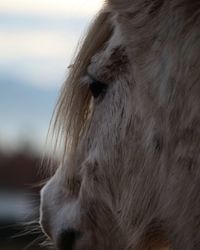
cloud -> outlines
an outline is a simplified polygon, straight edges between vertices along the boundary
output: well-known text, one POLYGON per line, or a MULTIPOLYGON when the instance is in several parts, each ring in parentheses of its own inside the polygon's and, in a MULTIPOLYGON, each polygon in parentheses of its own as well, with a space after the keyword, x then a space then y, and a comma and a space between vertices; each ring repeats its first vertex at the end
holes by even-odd
POLYGON ((3 13, 9 13, 7 12, 14 13, 27 13, 31 15, 40 15, 44 16, 45 15, 50 16, 48 15, 55 16, 88 16, 92 15, 98 11, 101 7, 103 2, 102 0, 78 0, 74 1, 58 0, 28 0, 30 1, 24 0, 7 0, 5 1, 0 1, 0 12, 3 13))
POLYGON ((15 60, 23 58, 47 58, 51 60, 62 58, 66 56, 71 56, 71 50, 74 49, 74 45, 77 41, 77 37, 73 34, 65 34, 64 32, 48 31, 45 32, 37 30, 39 31, 29 31, 25 32, 21 31, 10 32, 8 31, 0 32, 0 48, 1 60, 15 60))
POLYGON ((5 30, 0 32, 0 52, 1 56, 0 61, 1 72, 3 71, 8 75, 12 75, 18 79, 21 79, 28 84, 43 88, 58 88, 63 82, 67 74, 67 66, 70 64, 79 40, 79 34, 73 30, 63 31, 62 29, 57 31, 48 29, 41 30, 37 29, 32 30, 14 29, 13 32, 5 30))
POLYGON ((78 42, 79 38, 88 24, 89 20, 100 8, 103 0, 21 0, 6 0, 0 2, 0 89, 0 104, 1 117, 0 136, 1 142, 9 146, 18 147, 20 142, 20 138, 25 138, 26 134, 31 136, 28 140, 33 141, 37 148, 42 148, 38 145, 43 145, 44 138, 47 131, 49 121, 57 94, 58 89, 66 77, 67 73, 67 67, 70 62, 78 42))
POLYGON ((57 87, 61 85, 65 77, 67 65, 69 64, 75 49, 75 44, 77 44, 77 37, 73 33, 66 35, 61 32, 55 32, 30 31, 28 32, 12 32, 14 33, 6 32, 0 32, 0 52, 1 56, 0 61, 1 69, 3 66, 5 72, 9 75, 10 74, 15 75, 15 77, 22 79, 22 77, 27 84, 37 85, 36 86, 45 88, 50 87, 57 87))
POLYGON ((89 16, 93 16, 96 11, 101 7, 102 0, 79 0, 75 1, 57 0, 8 0, 4 1, 0 1, 0 63, 1 70, 8 74, 24 80, 28 84, 43 88, 56 88, 61 85, 65 78, 67 73, 67 67, 70 63, 80 37, 89 22, 89 16))

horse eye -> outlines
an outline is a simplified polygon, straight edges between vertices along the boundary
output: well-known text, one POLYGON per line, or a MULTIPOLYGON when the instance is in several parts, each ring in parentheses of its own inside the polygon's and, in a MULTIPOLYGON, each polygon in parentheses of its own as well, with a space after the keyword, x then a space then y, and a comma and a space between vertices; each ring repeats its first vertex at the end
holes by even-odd
POLYGON ((91 84, 90 82, 89 88, 94 98, 97 98, 101 96, 102 98, 105 95, 107 87, 107 84, 101 82, 95 79, 90 75, 89 76, 91 80, 91 84))

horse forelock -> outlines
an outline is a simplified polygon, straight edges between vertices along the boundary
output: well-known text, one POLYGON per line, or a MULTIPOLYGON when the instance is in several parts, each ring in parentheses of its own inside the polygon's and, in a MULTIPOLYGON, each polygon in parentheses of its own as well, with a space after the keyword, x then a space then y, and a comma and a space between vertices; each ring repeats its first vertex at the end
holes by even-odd
POLYGON ((106 42, 111 35, 113 29, 111 19, 112 19, 112 15, 107 9, 103 9, 97 16, 89 29, 82 42, 77 54, 74 60, 70 66, 68 76, 61 90, 59 98, 54 112, 53 127, 54 133, 56 140, 55 147, 60 146, 60 144, 64 145, 63 155, 62 159, 64 159, 66 152, 71 153, 75 150, 81 135, 85 129, 87 122, 88 124, 89 115, 92 111, 91 95, 88 88, 87 83, 85 85, 85 81, 84 77, 87 72, 87 68, 93 55, 103 48, 106 42))

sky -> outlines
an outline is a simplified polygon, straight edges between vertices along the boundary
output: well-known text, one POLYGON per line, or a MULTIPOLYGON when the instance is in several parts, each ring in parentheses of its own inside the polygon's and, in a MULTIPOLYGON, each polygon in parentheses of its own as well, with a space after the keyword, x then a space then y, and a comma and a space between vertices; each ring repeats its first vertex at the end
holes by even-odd
POLYGON ((71 61, 78 43, 87 28, 89 23, 102 5, 103 0, 32 0, 1 0, 0 3, 0 109, 0 146, 6 148, 13 149, 29 143, 37 149, 42 150, 53 110, 58 96, 59 90, 67 75, 67 67, 71 61))

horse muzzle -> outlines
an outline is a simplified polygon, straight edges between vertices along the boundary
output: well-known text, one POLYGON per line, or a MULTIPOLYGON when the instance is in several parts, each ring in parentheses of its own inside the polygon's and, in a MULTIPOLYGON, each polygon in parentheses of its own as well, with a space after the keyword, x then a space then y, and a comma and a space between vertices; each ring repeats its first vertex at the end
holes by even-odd
POLYGON ((55 246, 59 250, 73 250, 78 241, 80 241, 83 235, 79 227, 79 222, 78 218, 79 214, 79 205, 77 200, 73 199, 67 200, 63 200, 64 195, 62 194, 61 190, 56 188, 54 178, 52 178, 43 188, 41 191, 40 219, 40 225, 43 232, 51 239, 55 246))

